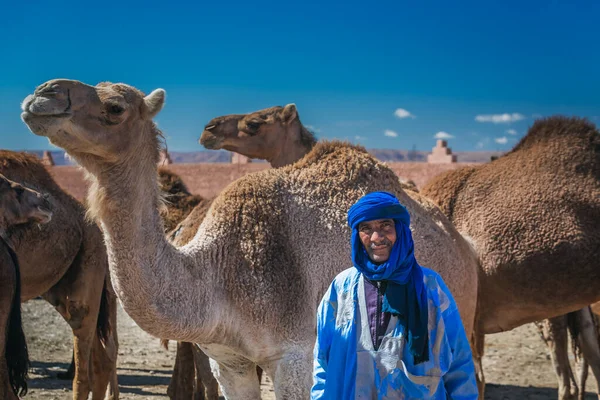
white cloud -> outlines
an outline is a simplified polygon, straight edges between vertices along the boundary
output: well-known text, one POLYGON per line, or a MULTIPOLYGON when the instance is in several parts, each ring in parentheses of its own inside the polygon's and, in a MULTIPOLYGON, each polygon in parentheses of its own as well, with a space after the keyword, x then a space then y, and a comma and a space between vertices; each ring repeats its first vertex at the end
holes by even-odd
POLYGON ((455 137, 446 132, 440 131, 434 135, 434 138, 439 139, 450 139, 455 137))
POLYGON ((517 135, 518 132, 514 129, 509 129, 505 132, 511 135, 517 135))
POLYGON ((502 114, 477 115, 474 119, 478 122, 491 122, 495 124, 502 123, 509 123, 519 121, 525 119, 525 116, 519 113, 513 113, 511 114, 507 113, 502 114))
POLYGON ((392 130, 387 129, 387 130, 384 131, 384 135, 388 137, 392 137, 394 138, 398 136, 398 133, 392 130))
POLYGON ((499 144, 506 144, 508 141, 507 137, 497 137, 499 138, 495 138, 494 141, 499 144))
POLYGON ((395 110, 394 114, 397 118, 401 119, 408 118, 416 118, 414 115, 405 109, 401 108, 399 108, 395 110))
POLYGON ((482 141, 481 141, 477 143, 475 147, 478 149, 481 149, 485 147, 485 143, 482 141))
POLYGON ((356 135, 355 138, 356 141, 364 141, 368 138, 362 136, 356 135))

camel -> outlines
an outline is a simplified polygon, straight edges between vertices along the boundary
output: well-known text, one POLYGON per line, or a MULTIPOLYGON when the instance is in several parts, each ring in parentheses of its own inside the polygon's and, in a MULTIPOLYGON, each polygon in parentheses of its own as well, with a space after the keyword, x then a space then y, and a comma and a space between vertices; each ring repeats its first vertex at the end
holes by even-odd
MULTIPOLYGON (((289 166, 265 170, 242 177, 228 186, 215 198, 195 236, 187 245, 177 248, 165 238, 159 211, 159 191, 156 179, 161 133, 152 120, 164 106, 165 92, 160 88, 147 95, 128 85, 104 82, 94 86, 67 79, 57 79, 42 84, 22 104, 22 119, 34 134, 47 137, 52 144, 62 148, 86 170, 90 185, 88 194, 89 214, 100 221, 108 251, 110 272, 114 287, 124 309, 143 330, 159 338, 195 343, 211 358, 211 366, 226 399, 259 399, 260 392, 255 369, 259 365, 272 380, 277 398, 306 399, 312 383, 312 365, 317 306, 334 276, 350 266, 350 232, 346 220, 347 209, 367 192, 385 190, 394 193, 408 209, 414 222, 415 254, 420 263, 439 272, 454 294, 467 334, 472 334, 478 281, 478 264, 473 250, 436 206, 417 193, 403 191, 393 171, 375 159, 362 147, 336 141, 319 143, 301 160, 289 166)), ((296 114, 290 114, 277 123, 296 125, 296 114)))
POLYGON ((116 371, 117 346, 116 317, 116 296, 111 290, 106 249, 98 226, 86 220, 83 206, 59 187, 39 160, 33 155, 9 151, 0 151, 0 172, 9 178, 40 192, 47 193, 54 215, 51 222, 38 228, 27 225, 14 226, 6 230, 6 237, 18 256, 21 269, 21 298, 23 302, 40 296, 53 305, 73 330, 76 371, 73 381, 73 399, 78 400, 86 399, 91 391, 93 399, 104 399, 110 381, 109 398, 118 398, 118 391, 116 371))
POLYGON ((1 284, 0 299, 0 398, 10 400, 16 400, 27 393, 27 377, 29 362, 27 346, 21 322, 20 277, 20 271, 17 256, 5 239, 5 231, 12 226, 27 224, 47 224, 51 219, 52 214, 46 196, 9 180, 0 173, 0 280, 1 284))
MULTIPOLYGON (((600 300, 600 289, 592 283, 600 276, 600 165, 600 136, 596 127, 585 119, 556 116, 536 121, 522 140, 508 153, 494 161, 477 167, 466 167, 441 174, 433 179, 420 192, 437 203, 463 236, 470 240, 477 252, 482 264, 477 332, 479 356, 483 351, 483 335, 512 329, 520 325, 569 313, 600 300)), ((568 396, 560 386, 560 398, 568 396)), ((591 337, 593 333, 587 332, 583 334, 591 337)), ((483 380, 481 369, 478 377, 483 380)))
MULTIPOLYGON (((315 135, 301 124, 295 104, 289 104, 284 107, 272 107, 247 114, 236 114, 217 117, 207 123, 199 143, 210 149, 226 149, 249 157, 267 160, 275 168, 292 164, 307 155, 317 142, 315 135), (285 114, 295 113, 297 120, 296 129, 282 129, 288 126, 277 124, 285 114)), ((194 368, 198 375, 206 376, 205 382, 212 377, 207 369, 207 356, 188 343, 178 343, 175 367, 172 380, 168 391, 170 398, 197 398, 193 388, 194 378, 192 372, 194 368)), ((193 238, 207 211, 207 206, 194 211, 190 218, 181 224, 172 233, 172 243, 177 246, 183 245, 193 238)), ((418 191, 414 182, 406 182, 406 189, 418 191)), ((189 195, 185 189, 179 196, 189 195)), ((258 374, 260 382, 262 372, 259 367, 258 374)), ((201 386, 196 380, 196 388, 201 386)))

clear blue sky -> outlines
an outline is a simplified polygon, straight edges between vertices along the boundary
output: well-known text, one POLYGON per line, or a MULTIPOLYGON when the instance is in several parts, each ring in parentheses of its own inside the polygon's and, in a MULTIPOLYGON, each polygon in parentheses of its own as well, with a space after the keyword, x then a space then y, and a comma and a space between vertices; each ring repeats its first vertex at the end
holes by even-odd
POLYGON ((600 1, 591 1, 398 1, 349 1, 341 2, 275 1, 128 2, 35 1, 3 2, 0 29, 0 132, 2 149, 52 149, 47 140, 30 134, 20 119, 19 102, 39 84, 51 78, 71 78, 94 84, 101 81, 126 82, 148 93, 159 86, 167 90, 167 105, 157 118, 171 150, 184 151, 203 150, 197 141, 205 122, 218 115, 253 111, 264 107, 296 103, 303 123, 312 127, 320 139, 347 139, 370 148, 394 148, 428 150, 435 144, 434 136, 442 132, 450 135, 449 144, 454 150, 509 150, 524 133, 535 117, 556 114, 586 116, 600 124, 600 1))

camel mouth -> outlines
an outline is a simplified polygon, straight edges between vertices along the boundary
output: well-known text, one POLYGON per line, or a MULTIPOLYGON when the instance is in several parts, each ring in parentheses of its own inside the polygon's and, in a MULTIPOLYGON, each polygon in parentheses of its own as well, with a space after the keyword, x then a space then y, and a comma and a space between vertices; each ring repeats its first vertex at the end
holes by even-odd
POLYGON ((22 110, 21 117, 24 122, 29 126, 41 124, 50 120, 68 118, 72 116, 70 94, 68 90, 64 91, 52 90, 47 90, 30 95, 26 97, 21 106, 22 110))
POLYGON ((199 140, 199 143, 206 148, 212 150, 217 150, 222 148, 223 138, 219 137, 215 135, 211 132, 206 129, 202 134, 199 140))

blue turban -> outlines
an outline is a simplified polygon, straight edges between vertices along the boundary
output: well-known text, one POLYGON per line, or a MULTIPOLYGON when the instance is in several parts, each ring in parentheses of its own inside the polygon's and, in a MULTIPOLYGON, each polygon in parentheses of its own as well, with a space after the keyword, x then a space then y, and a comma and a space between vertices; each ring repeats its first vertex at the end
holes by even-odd
POLYGON ((389 312, 402 318, 407 325, 408 335, 408 345, 414 358, 415 364, 429 360, 428 329, 428 302, 423 280, 423 272, 416 260, 414 254, 414 245, 410 228, 410 216, 407 210, 392 194, 385 192, 371 192, 360 199, 348 210, 348 224, 352 229, 352 236, 351 241, 353 265, 367 278, 374 281, 388 281, 387 288, 384 295, 383 312, 389 312), (371 260, 359 237, 359 224, 363 222, 387 218, 394 219, 397 239, 392 248, 389 259, 385 262, 377 264, 371 260))

